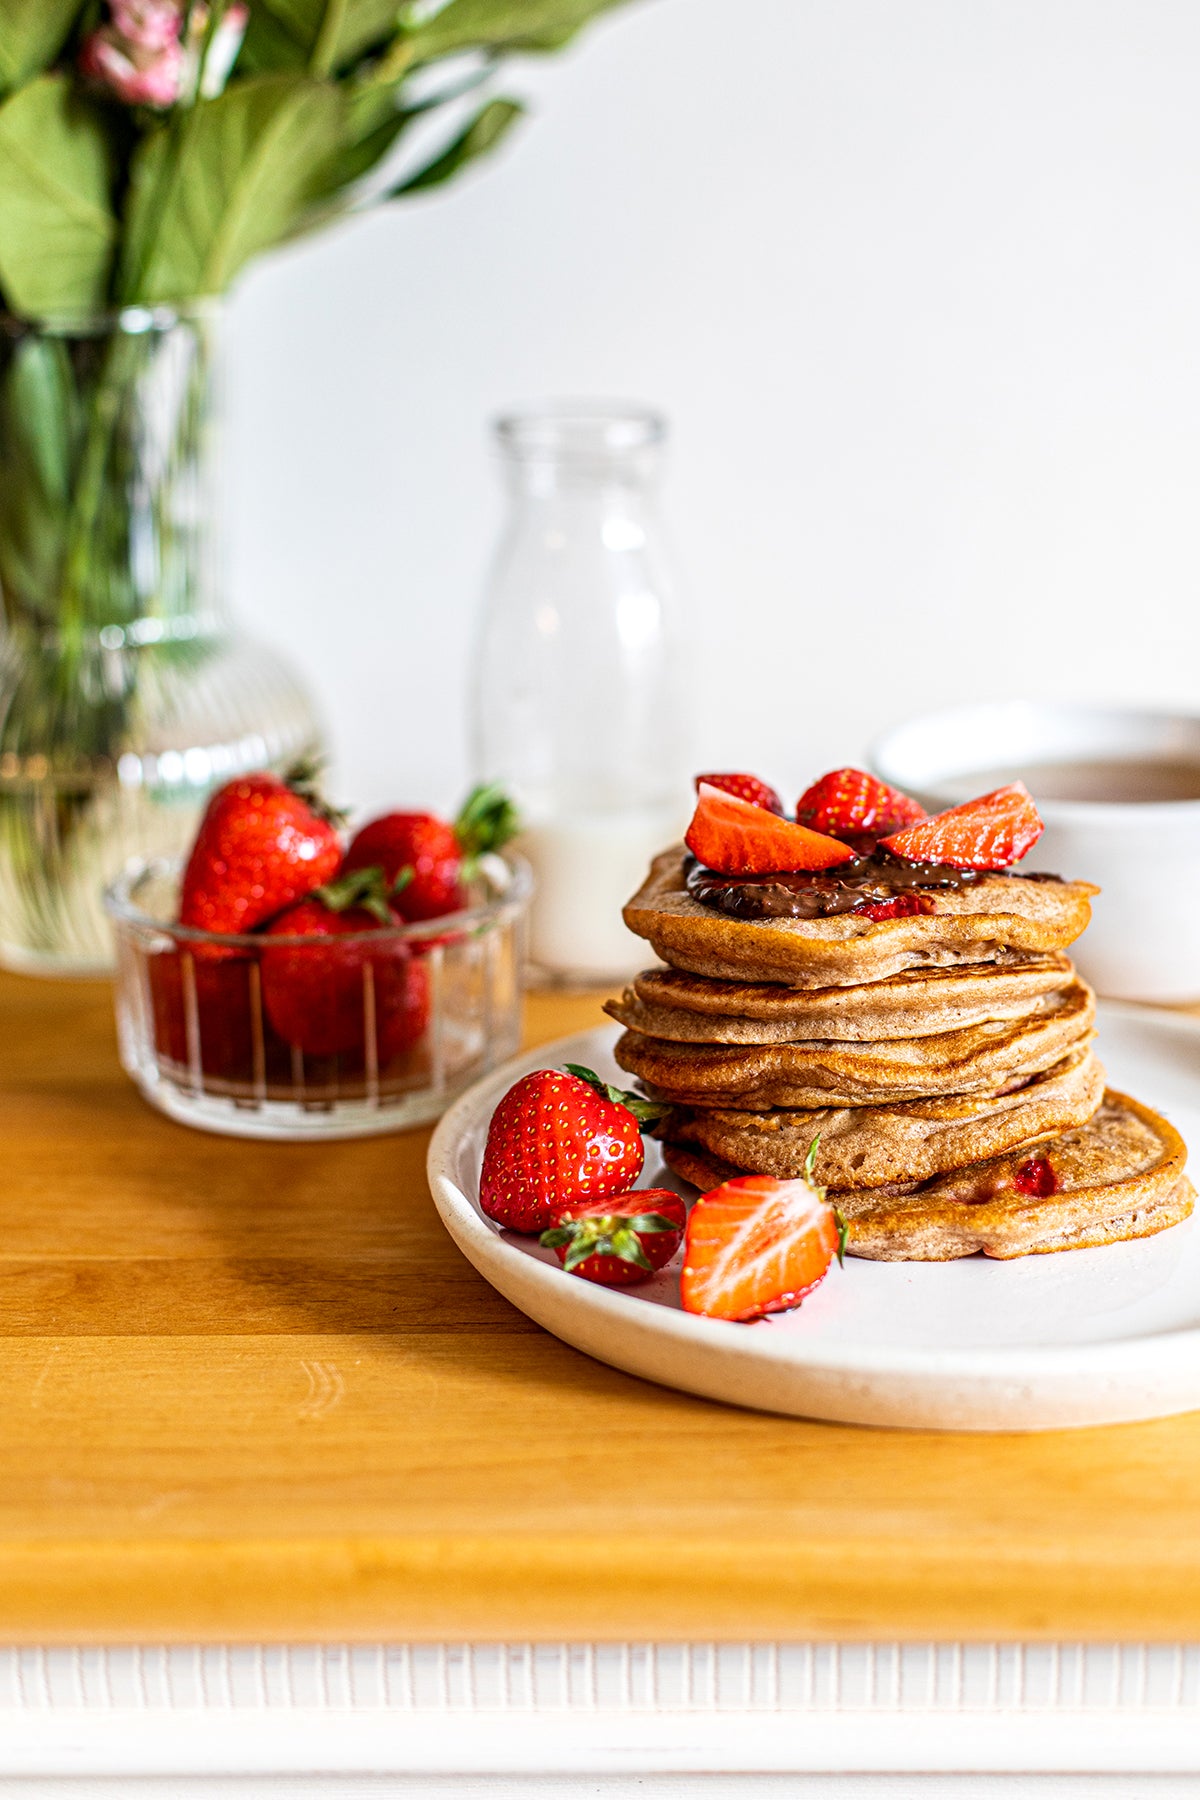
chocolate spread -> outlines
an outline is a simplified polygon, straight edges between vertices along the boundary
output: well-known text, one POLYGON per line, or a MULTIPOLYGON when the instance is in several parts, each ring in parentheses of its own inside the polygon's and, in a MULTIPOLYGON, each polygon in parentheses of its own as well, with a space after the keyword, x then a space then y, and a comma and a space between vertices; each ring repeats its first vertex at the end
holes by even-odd
MULTIPOLYGON (((894 855, 868 842, 862 842, 854 859, 829 870, 730 876, 708 869, 689 854, 685 859, 685 881, 688 894, 699 903, 730 916, 745 919, 790 918, 809 919, 853 912, 903 895, 965 889, 994 872, 1014 876, 1015 870, 979 871, 942 864, 919 863, 894 855)), ((1058 881, 1058 876, 1032 873, 1019 879, 1058 881)))

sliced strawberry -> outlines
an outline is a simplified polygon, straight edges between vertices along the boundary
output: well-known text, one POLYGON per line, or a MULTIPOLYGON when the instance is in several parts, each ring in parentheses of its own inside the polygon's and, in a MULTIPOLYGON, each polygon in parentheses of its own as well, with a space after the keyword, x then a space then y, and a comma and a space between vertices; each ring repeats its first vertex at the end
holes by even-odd
POLYGON ((908 860, 984 870, 1002 870, 1023 857, 1039 839, 1045 829, 1025 784, 1017 782, 881 839, 884 848, 908 860))
POLYGON ((686 1207, 679 1195, 670 1190, 652 1187, 565 1208, 555 1226, 541 1235, 541 1244, 554 1249, 566 1271, 606 1286, 624 1286, 646 1281, 670 1260, 682 1239, 686 1221, 686 1207))
POLYGON ((779 794, 770 785, 753 775, 742 773, 727 773, 723 774, 703 774, 695 777, 695 786, 698 794, 702 784, 711 786, 783 817, 785 809, 779 794))
POLYGON ((924 819, 927 815, 918 802, 870 774, 851 766, 826 773, 802 794, 797 804, 797 820, 816 830, 836 836, 872 833, 880 835, 924 819))
POLYGON ((745 1323, 797 1305, 821 1282, 835 1256, 842 1259, 845 1227, 825 1193, 810 1177, 817 1143, 813 1142, 803 1177, 789 1181, 763 1176, 738 1176, 697 1200, 688 1221, 680 1294, 685 1311, 745 1323))
POLYGON ((721 873, 737 875, 826 869, 853 859, 853 850, 831 837, 825 836, 702 782, 696 810, 685 836, 685 843, 702 864, 721 873))

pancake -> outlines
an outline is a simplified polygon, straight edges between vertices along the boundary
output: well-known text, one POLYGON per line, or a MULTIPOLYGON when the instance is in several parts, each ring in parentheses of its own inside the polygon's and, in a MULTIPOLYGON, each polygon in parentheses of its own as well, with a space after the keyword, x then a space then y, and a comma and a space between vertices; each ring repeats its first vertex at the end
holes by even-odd
POLYGON ((1090 915, 1089 896, 1099 891, 1092 883, 1036 881, 993 873, 967 887, 935 893, 935 913, 875 922, 853 913, 813 919, 738 920, 700 904, 685 891, 683 849, 677 845, 656 857, 644 885, 623 910, 627 928, 648 941, 661 960, 680 970, 723 979, 821 988, 881 981, 906 969, 1004 962, 1064 950, 1086 928, 1090 915))
MULTIPOLYGON (((1059 1181, 1058 1191, 1044 1199, 1023 1195, 1011 1183, 1026 1154, 1023 1150, 960 1169, 909 1190, 829 1191, 848 1223, 848 1253, 867 1259, 894 1261, 943 1261, 978 1253, 1000 1259, 1099 1245, 1151 1235, 1180 1222, 1191 1213, 1196 1193, 1185 1173, 1186 1146, 1167 1120, 1125 1096, 1108 1089, 1101 1108, 1082 1129, 1040 1144, 1036 1154, 1047 1157, 1059 1181)), ((679 1176, 706 1191, 742 1171, 710 1153, 666 1144, 663 1158, 679 1176)))
POLYGON ((855 1190, 918 1182, 1069 1132, 1087 1123, 1102 1102, 1105 1073, 1089 1048, 1083 1048, 1009 1095, 986 1099, 955 1097, 867 1107, 775 1110, 760 1113, 727 1109, 676 1109, 654 1128, 654 1137, 707 1152, 743 1171, 785 1178, 800 1177, 813 1138, 819 1139, 815 1168, 816 1180, 833 1188, 855 1190))
POLYGON ((1094 996, 1086 984, 1076 978, 1065 988, 1037 1000, 1023 1018, 989 1022, 926 1038, 903 1038, 865 1042, 820 1040, 774 1045, 731 1046, 673 1042, 626 1030, 613 1050, 618 1066, 638 1077, 653 1098, 690 1106, 720 1106, 753 1110, 855 1105, 952 1095, 1000 1095, 1047 1070, 1094 1035, 1094 996))
POLYGON ((1073 976, 1072 964, 1064 955, 1049 955, 1010 967, 984 964, 951 969, 918 969, 860 986, 809 989, 716 980, 668 968, 641 973, 619 999, 607 1001, 605 1010, 623 1024, 650 1036, 682 1042, 765 1044, 817 1039, 867 1040, 930 1036, 973 1024, 1020 1017, 1040 998, 1064 986, 1073 976))

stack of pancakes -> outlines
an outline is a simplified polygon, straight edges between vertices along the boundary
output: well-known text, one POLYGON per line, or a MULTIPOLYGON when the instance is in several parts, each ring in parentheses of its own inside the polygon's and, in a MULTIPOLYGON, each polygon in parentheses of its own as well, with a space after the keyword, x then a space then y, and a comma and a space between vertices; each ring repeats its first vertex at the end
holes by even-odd
POLYGON ((846 1217, 850 1253, 882 1260, 943 1260, 980 1251, 1003 1258, 1149 1235, 1185 1218, 1194 1203, 1183 1143, 1170 1124, 1136 1102, 1107 1089, 1093 1050, 1095 999, 1063 951, 1087 925, 1092 885, 992 873, 938 897, 935 912, 875 920, 851 912, 816 918, 731 916, 694 900, 685 887, 685 851, 665 851, 623 917, 668 966, 644 972, 606 1009, 627 1028, 615 1049, 618 1063, 672 1109, 657 1129, 670 1168, 704 1190, 740 1172, 799 1177, 814 1139, 818 1141, 814 1174, 846 1217))

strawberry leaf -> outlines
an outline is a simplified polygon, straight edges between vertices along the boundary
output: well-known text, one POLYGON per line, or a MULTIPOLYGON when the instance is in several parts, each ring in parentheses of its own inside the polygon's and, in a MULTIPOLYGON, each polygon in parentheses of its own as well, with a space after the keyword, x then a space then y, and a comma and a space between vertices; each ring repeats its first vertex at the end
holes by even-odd
POLYGON ((650 1100, 630 1090, 622 1090, 601 1080, 595 1072, 585 1066, 568 1063, 563 1065, 566 1071, 589 1085, 600 1097, 623 1107, 631 1113, 640 1125, 649 1126, 658 1122, 670 1112, 671 1105, 650 1100))
POLYGON ((383 927, 392 926, 396 923, 388 904, 388 889, 383 869, 376 864, 343 872, 332 881, 314 889, 314 897, 331 911, 339 913, 358 908, 365 910, 383 927))
POLYGON ((515 836, 521 827, 516 807, 498 783, 477 786, 470 793, 454 823, 455 835, 465 858, 471 863, 482 854, 498 851, 515 836))

